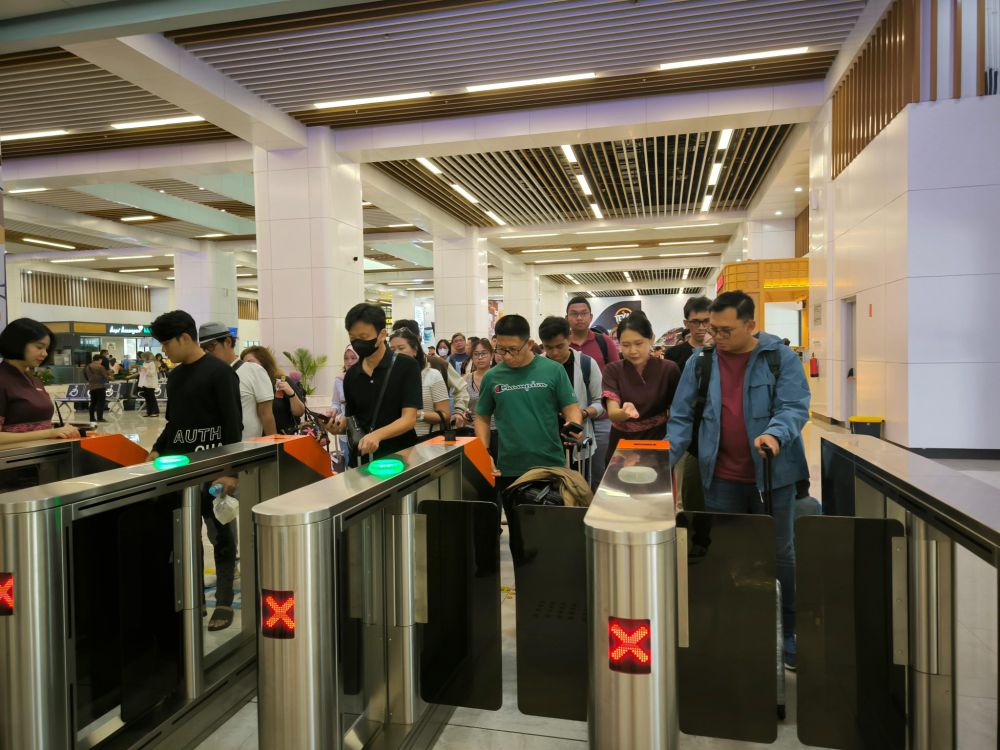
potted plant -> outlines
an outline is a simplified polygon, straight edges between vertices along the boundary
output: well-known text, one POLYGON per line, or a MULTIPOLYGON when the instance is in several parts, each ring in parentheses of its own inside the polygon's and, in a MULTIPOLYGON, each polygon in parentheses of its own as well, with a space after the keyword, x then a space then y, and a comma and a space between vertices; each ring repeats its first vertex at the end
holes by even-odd
POLYGON ((328 359, 326 355, 315 357, 307 348, 297 348, 293 353, 283 352, 283 354, 293 366, 297 370, 301 373, 301 385, 306 395, 311 395, 316 391, 312 381, 319 369, 325 365, 328 359))

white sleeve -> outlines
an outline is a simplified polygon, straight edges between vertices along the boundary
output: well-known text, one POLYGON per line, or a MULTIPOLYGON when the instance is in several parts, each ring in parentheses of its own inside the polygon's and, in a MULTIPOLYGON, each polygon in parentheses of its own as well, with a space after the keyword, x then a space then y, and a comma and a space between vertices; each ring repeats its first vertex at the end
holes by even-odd
POLYGON ((257 363, 246 363, 242 367, 251 367, 252 376, 250 381, 255 402, 259 404, 265 402, 274 400, 274 389, 265 369, 257 363))
POLYGON ((592 361, 591 366, 589 382, 585 384, 590 401, 589 406, 593 406, 597 411, 596 416, 600 417, 607 411, 603 405, 602 392, 602 373, 596 361, 592 361))
POLYGON ((448 390, 440 373, 436 369, 430 368, 428 375, 428 382, 431 399, 432 404, 442 401, 448 401, 448 390))

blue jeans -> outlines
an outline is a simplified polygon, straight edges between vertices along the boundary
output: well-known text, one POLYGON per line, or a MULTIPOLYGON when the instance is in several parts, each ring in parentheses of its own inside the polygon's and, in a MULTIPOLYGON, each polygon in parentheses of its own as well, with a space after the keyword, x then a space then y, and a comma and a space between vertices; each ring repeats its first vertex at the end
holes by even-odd
MULTIPOLYGON (((793 635, 795 630, 795 565, 794 530, 795 486, 789 485, 773 489, 773 506, 775 526, 776 566, 777 577, 781 584, 783 631, 785 635, 793 635)), ((706 493, 705 511, 727 513, 764 513, 764 506, 761 496, 755 484, 740 483, 715 478, 706 493)))

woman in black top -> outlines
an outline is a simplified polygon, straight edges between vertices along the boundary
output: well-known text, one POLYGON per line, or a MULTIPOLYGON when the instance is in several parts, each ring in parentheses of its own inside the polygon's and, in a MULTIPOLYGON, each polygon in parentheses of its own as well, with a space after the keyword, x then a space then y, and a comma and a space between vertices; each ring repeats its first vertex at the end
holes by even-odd
POLYGON ((34 374, 35 369, 44 363, 55 344, 55 337, 45 325, 26 317, 12 321, 0 334, 0 356, 4 357, 0 365, 0 446, 9 445, 32 440, 58 438, 79 438, 79 432, 73 426, 53 427, 52 418, 54 411, 53 403, 43 384, 34 374))
POLYGON ((275 419, 275 426, 279 434, 293 434, 298 427, 299 419, 305 412, 305 394, 299 385, 285 377, 279 370, 273 355, 268 348, 259 346, 245 348, 240 354, 243 361, 257 363, 263 367, 275 386, 275 397, 272 401, 272 408, 275 419))

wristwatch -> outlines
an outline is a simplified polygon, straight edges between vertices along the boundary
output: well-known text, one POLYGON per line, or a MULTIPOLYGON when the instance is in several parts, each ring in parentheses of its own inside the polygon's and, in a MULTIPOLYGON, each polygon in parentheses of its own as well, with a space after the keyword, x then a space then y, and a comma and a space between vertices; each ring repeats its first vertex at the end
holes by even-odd
POLYGON ((417 413, 417 418, 418 422, 423 422, 425 418, 425 411, 420 409, 417 413))

